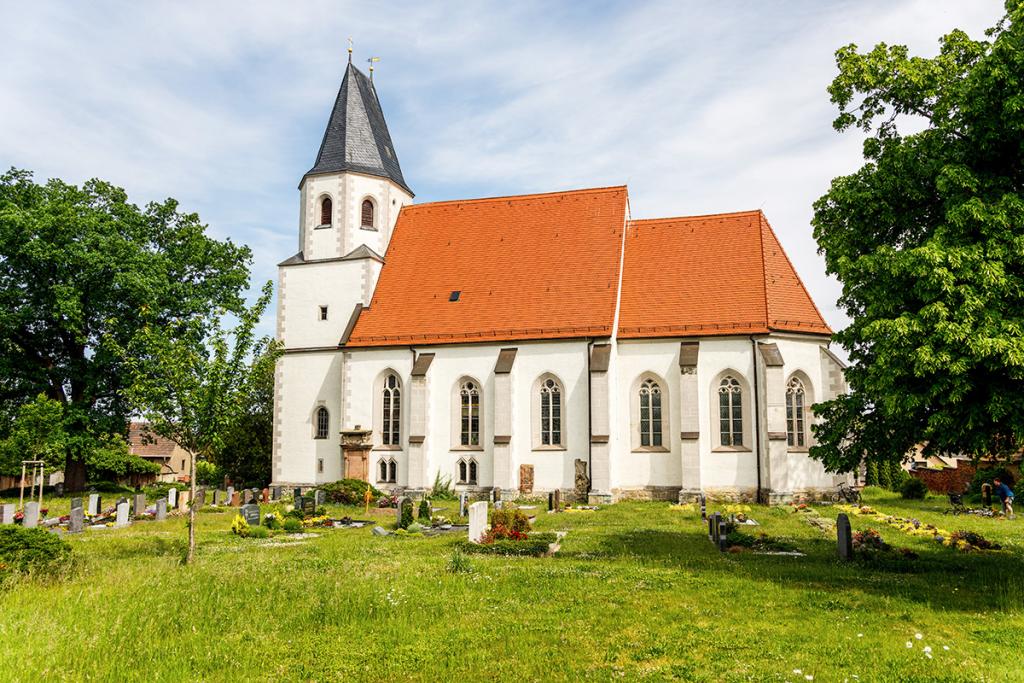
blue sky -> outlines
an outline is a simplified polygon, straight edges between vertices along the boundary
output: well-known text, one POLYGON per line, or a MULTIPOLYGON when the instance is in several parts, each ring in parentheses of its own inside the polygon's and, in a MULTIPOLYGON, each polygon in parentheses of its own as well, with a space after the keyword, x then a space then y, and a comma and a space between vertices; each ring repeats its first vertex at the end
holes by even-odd
MULTIPOLYGON (((57 176, 74 183, 98 176, 126 188, 136 204, 172 196, 209 223, 212 234, 248 244, 254 250, 253 289, 276 276, 275 264, 297 250, 298 180, 312 164, 343 72, 349 35, 354 41, 356 62, 379 55, 375 81, 406 180, 422 201, 628 184, 634 218, 763 209, 830 325, 839 329, 846 321, 835 305, 840 285, 826 276, 811 233, 812 203, 835 177, 860 165, 860 140, 856 133, 836 134, 830 124, 836 113, 825 90, 835 73, 833 52, 850 41, 866 49, 880 41, 908 44, 917 54, 935 54, 939 36, 957 26, 977 38, 1003 14, 1001 0, 930 0, 839 2, 461 2, 457 3, 231 2, 2 2, 0 15, 0 165, 31 169, 39 180, 57 176)), ((261 331, 273 331, 272 308, 261 331)))

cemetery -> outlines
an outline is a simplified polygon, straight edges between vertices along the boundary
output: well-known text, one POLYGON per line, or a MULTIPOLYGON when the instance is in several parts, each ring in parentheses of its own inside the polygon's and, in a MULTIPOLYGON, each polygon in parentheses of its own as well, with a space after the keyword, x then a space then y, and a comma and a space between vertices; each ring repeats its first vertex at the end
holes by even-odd
POLYGON ((1013 655, 1024 620, 1024 539, 1015 524, 999 518, 944 516, 942 500, 912 501, 869 487, 862 506, 807 504, 768 507, 701 500, 694 503, 626 502, 602 506, 572 506, 559 497, 511 502, 466 496, 415 499, 366 496, 358 504, 331 502, 336 493, 275 488, 204 492, 196 497, 198 550, 194 564, 184 567, 186 490, 174 490, 155 500, 140 494, 117 497, 97 493, 24 502, 21 517, 12 512, 19 500, 2 500, 0 529, 0 639, 22 669, 44 678, 58 657, 64 674, 78 678, 129 678, 141 667, 157 680, 205 678, 234 679, 265 664, 263 651, 273 647, 279 675, 314 680, 366 675, 367 662, 374 661, 372 678, 389 678, 414 669, 427 678, 469 676, 492 662, 487 640, 503 641, 502 679, 641 677, 746 680, 755 669, 783 681, 795 668, 822 680, 967 680, 990 663, 1013 655), (30 546, 47 542, 54 559, 33 569, 30 546), (125 645, 142 637, 153 646, 143 651, 125 645))

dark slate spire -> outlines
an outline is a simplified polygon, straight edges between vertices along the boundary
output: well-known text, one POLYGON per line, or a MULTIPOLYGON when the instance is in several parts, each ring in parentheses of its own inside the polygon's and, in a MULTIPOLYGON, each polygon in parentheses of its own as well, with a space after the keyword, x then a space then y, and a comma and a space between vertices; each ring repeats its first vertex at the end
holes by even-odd
POLYGON ((390 179, 412 194, 404 179, 372 81, 349 62, 347 66, 315 163, 306 175, 352 171, 390 179))

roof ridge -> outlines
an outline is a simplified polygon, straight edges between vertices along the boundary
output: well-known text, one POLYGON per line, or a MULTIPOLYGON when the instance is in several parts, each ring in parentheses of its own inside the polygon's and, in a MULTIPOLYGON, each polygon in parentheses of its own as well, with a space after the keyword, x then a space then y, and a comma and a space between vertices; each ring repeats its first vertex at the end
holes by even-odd
POLYGON ((753 215, 762 213, 760 209, 742 211, 692 215, 688 216, 681 216, 654 218, 631 219, 630 224, 642 223, 649 224, 662 223, 685 220, 697 220, 707 218, 727 217, 753 215))
MULTIPOLYGON (((780 252, 794 275, 801 289, 813 307, 820 321, 825 327, 831 331, 831 327, 828 324, 817 305, 814 299, 810 294, 802 280, 797 270, 790 259, 787 252, 783 247, 778 237, 775 233, 769 222, 762 212, 761 219, 763 226, 767 228, 774 241, 779 247, 780 252)), ((770 317, 767 321, 768 326, 771 327, 773 321, 770 317)), ((763 229, 758 231, 762 233, 762 246, 763 244, 763 229)), ((762 259, 764 259, 764 253, 762 247, 762 259)), ((766 283, 767 288, 767 274, 765 271, 766 283)), ((767 290, 766 292, 766 309, 767 307, 767 290)))
POLYGON ((618 185, 593 188, 582 188, 567 190, 517 195, 511 195, 445 200, 408 205, 402 208, 412 209, 438 206, 450 204, 481 203, 495 201, 521 200, 561 195, 610 192, 629 189, 626 185, 618 185))

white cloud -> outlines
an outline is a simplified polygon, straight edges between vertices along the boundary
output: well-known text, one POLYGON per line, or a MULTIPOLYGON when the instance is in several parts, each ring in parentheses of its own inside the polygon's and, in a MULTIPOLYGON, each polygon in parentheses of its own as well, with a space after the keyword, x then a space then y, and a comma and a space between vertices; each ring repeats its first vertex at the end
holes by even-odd
POLYGON ((846 323, 834 304, 840 286, 826 276, 810 232, 811 203, 827 188, 829 180, 860 165, 857 135, 833 133, 826 86, 834 74, 833 52, 850 41, 866 48, 880 41, 908 44, 916 53, 933 54, 940 34, 959 26, 978 38, 1002 13, 1002 2, 912 1, 827 4, 808 1, 795 3, 409 3, 384 5, 326 2, 5 3, 0 11, 0 161, 77 183, 95 175, 124 186, 139 203, 174 195, 210 223, 214 234, 250 244, 255 252, 254 283, 275 277, 274 263, 293 253, 296 237, 296 183, 313 160, 341 74, 346 36, 354 36, 357 60, 381 54, 376 80, 407 180, 423 201, 629 182, 634 215, 644 217, 763 208, 831 325, 846 323))

